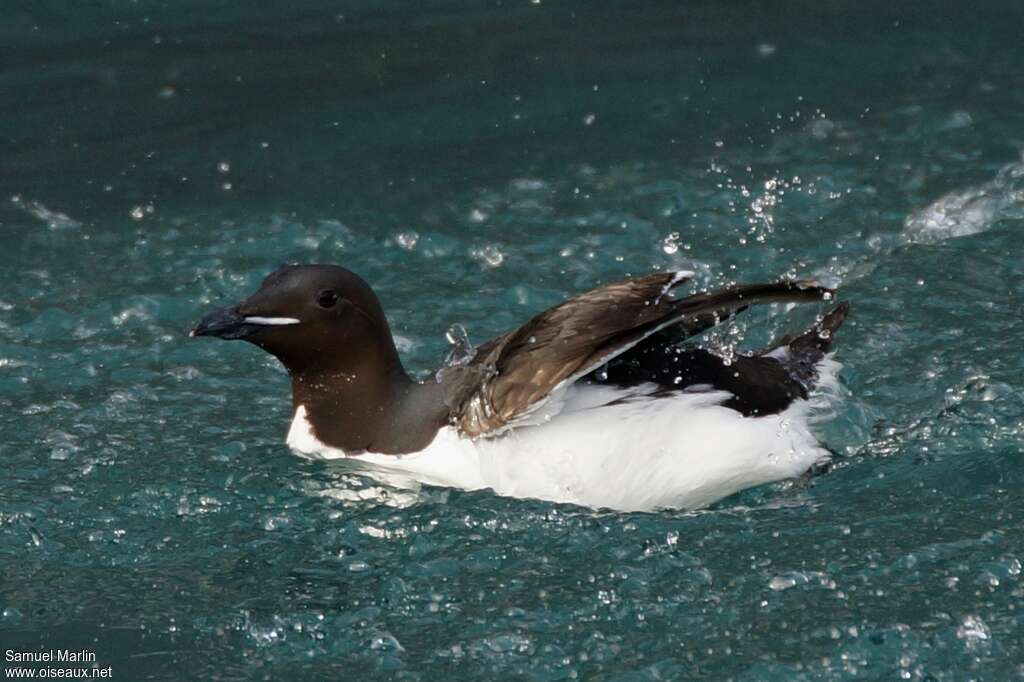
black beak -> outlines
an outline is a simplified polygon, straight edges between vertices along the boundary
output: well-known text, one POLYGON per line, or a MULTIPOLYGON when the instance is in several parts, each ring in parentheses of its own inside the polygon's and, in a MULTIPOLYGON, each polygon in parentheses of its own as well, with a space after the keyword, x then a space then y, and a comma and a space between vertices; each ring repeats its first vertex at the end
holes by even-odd
POLYGON ((190 337, 205 336, 211 336, 223 339, 243 339, 254 332, 262 328, 262 325, 245 322, 245 318, 239 311, 237 304, 214 311, 204 316, 190 333, 190 337))

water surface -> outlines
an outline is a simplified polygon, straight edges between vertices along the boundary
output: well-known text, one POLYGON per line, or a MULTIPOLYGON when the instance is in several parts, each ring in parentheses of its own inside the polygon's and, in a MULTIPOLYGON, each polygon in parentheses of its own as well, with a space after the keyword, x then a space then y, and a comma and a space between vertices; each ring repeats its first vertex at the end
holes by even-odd
MULTIPOLYGON (((781 8, 734 2, 539 2, 337 3, 303 0, 272 8, 194 2, 14 3, 3 24, 0 124, 0 458, 0 642, 5 649, 88 648, 121 679, 865 679, 1000 680, 1023 676, 1024 414, 1020 398, 1024 368, 1024 160, 1024 4, 1009 1, 947 10, 896 3, 792 2, 781 8), (693 268, 699 286, 809 275, 837 286, 854 308, 839 344, 848 398, 823 435, 837 455, 837 470, 806 484, 782 483, 743 493, 706 511, 621 514, 448 490, 393 491, 332 466, 295 458, 282 444, 289 416, 287 377, 272 359, 245 345, 190 341, 185 333, 203 310, 238 299, 282 262, 334 262, 358 271, 379 291, 411 371, 426 376, 446 353, 445 328, 462 322, 477 343, 592 284, 661 268, 693 268)), ((749 315, 736 336, 711 340, 751 347, 800 320, 763 310, 749 315)))

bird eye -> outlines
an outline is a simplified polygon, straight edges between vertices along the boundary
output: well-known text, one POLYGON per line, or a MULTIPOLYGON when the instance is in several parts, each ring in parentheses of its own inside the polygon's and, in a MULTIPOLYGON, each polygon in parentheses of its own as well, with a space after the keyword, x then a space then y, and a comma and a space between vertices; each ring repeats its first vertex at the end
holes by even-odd
POLYGON ((317 297, 317 304, 323 308, 332 308, 338 303, 339 298, 336 292, 332 290, 324 290, 319 293, 317 297))

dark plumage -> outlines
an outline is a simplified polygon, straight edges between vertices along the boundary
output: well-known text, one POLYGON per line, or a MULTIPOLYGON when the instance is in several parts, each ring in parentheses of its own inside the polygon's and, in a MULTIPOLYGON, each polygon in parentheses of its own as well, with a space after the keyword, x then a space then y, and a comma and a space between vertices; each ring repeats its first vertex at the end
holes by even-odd
POLYGON ((756 353, 748 355, 736 354, 729 361, 705 349, 670 346, 646 342, 617 357, 603 371, 587 376, 588 380, 627 387, 649 382, 663 387, 666 391, 691 390, 698 386, 727 391, 733 396, 722 404, 747 416, 760 416, 782 412, 796 399, 806 399, 817 378, 815 367, 830 349, 835 331, 846 317, 848 305, 843 303, 838 305, 811 328, 796 336, 787 337, 756 353), (787 349, 777 357, 772 353, 778 349, 787 349))

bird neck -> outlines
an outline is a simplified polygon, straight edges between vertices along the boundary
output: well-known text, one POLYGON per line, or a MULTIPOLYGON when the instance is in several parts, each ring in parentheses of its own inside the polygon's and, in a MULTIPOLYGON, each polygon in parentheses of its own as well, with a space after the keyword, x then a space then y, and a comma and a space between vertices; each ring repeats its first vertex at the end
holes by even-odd
POLYGON ((395 350, 392 355, 354 364, 341 364, 328 368, 309 369, 292 374, 293 409, 304 407, 306 416, 314 435, 325 445, 351 453, 367 451, 388 454, 402 454, 422 450, 431 442, 439 429, 446 424, 448 416, 441 389, 435 382, 417 383, 407 375, 395 350))

